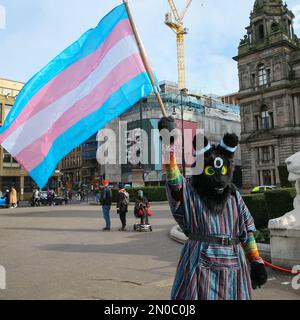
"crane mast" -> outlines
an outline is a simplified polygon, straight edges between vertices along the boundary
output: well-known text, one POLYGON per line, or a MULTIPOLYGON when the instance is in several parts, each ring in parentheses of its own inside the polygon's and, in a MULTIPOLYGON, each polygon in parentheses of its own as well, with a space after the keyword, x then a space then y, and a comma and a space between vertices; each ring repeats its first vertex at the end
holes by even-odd
POLYGON ((173 0, 168 0, 169 5, 171 12, 166 14, 165 24, 171 28, 175 32, 177 39, 177 52, 178 74, 178 88, 181 92, 181 90, 186 90, 186 81, 185 58, 185 49, 184 45, 185 35, 188 34, 188 29, 183 26, 183 20, 193 0, 187 0, 184 8, 181 14, 179 14, 177 9, 173 0))

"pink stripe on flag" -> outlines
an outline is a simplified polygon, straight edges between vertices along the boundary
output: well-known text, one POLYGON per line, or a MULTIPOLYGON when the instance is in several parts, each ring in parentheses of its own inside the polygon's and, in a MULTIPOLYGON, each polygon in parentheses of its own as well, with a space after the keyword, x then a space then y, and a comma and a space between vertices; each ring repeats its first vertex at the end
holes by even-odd
POLYGON ((110 96, 126 83, 143 72, 145 72, 145 68, 139 54, 135 54, 124 60, 116 67, 111 72, 106 78, 97 85, 89 95, 77 102, 55 122, 49 131, 23 150, 18 154, 13 157, 23 165, 29 173, 32 170, 44 160, 57 137, 81 120, 101 107, 110 96))
POLYGON ((129 20, 127 19, 119 22, 98 49, 88 56, 80 60, 76 63, 65 70, 50 81, 36 93, 34 97, 29 101, 15 121, 0 137, 0 144, 13 132, 21 125, 36 114, 77 87, 81 83, 96 69, 110 49, 117 43, 126 37, 133 34, 129 20))

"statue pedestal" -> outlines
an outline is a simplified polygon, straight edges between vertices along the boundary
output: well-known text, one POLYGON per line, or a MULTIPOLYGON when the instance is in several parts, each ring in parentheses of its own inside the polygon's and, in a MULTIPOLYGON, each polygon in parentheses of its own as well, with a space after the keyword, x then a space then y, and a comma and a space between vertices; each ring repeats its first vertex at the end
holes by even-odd
POLYGON ((292 269, 295 265, 300 265, 300 225, 298 228, 288 229, 270 229, 271 235, 271 255, 272 263, 275 265, 292 269))
POLYGON ((142 169, 133 169, 132 172, 132 186, 136 188, 140 187, 144 187, 145 186, 144 179, 144 170, 142 169))
POLYGON ((288 213, 281 218, 275 219, 269 221, 269 227, 271 235, 271 253, 272 263, 280 266, 292 268, 297 265, 300 265, 300 151, 286 160, 287 168, 289 172, 289 181, 296 181, 296 185, 297 195, 294 201, 294 210, 288 213))

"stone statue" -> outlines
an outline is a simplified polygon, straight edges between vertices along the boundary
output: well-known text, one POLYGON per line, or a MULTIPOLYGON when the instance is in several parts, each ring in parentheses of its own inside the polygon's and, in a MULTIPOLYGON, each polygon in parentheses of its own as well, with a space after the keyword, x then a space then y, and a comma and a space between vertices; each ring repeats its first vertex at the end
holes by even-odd
POLYGON ((296 185, 297 195, 294 201, 294 210, 288 213, 282 217, 269 221, 269 229, 289 229, 300 228, 300 151, 286 160, 287 168, 289 172, 289 181, 296 181, 296 185))

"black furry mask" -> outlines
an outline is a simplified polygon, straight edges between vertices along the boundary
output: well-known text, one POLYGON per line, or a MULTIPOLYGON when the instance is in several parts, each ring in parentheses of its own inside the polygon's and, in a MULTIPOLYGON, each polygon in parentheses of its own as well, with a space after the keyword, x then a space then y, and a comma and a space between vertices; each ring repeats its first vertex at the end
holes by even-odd
MULTIPOLYGON (((218 146, 211 146, 206 137, 204 147, 202 151, 204 154, 204 172, 198 175, 192 177, 192 184, 196 192, 200 195, 204 202, 211 211, 221 214, 223 211, 230 195, 236 191, 236 189, 232 182, 234 167, 234 154, 238 145, 238 137, 234 134, 226 134, 221 142, 218 146)), ((194 138, 194 148, 196 145, 196 141, 194 138)))

